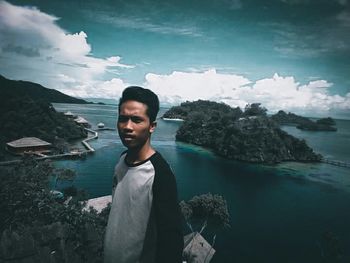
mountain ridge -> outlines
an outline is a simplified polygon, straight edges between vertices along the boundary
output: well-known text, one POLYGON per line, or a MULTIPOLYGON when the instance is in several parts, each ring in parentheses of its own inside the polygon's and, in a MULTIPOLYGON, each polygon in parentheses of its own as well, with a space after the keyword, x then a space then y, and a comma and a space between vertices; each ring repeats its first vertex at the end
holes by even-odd
POLYGON ((38 100, 45 101, 51 103, 62 103, 85 104, 90 103, 84 100, 72 97, 54 89, 47 88, 37 83, 32 82, 28 81, 18 80, 14 80, 8 79, 0 74, 0 90, 3 98, 10 99, 14 97, 28 97, 34 100, 38 100))

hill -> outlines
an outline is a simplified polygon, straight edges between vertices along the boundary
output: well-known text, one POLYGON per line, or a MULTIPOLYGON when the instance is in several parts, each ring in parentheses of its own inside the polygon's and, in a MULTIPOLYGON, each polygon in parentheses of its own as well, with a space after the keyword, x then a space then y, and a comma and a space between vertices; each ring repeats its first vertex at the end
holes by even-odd
POLYGON ((247 106, 243 112, 240 108, 232 108, 225 104, 208 101, 200 101, 182 103, 180 106, 173 107, 163 115, 167 118, 179 118, 185 120, 178 130, 176 136, 177 140, 194 144, 210 148, 217 154, 229 159, 259 163, 277 163, 283 161, 294 161, 311 162, 320 161, 321 155, 314 153, 304 140, 298 139, 290 135, 279 128, 278 124, 266 115, 266 110, 256 103, 247 106))
POLYGON ((89 103, 82 99, 78 99, 67 95, 58 91, 53 89, 49 89, 44 87, 39 84, 27 81, 20 81, 10 80, 0 75, 0 89, 2 100, 6 99, 11 99, 17 97, 27 97, 35 101, 37 100, 41 100, 52 103, 67 103, 84 104, 89 103))
POLYGON ((1 93, 0 114, 0 160, 4 160, 12 157, 5 150, 6 143, 24 137, 37 137, 53 144, 57 151, 61 151, 64 146, 69 141, 86 137, 88 135, 82 126, 76 124, 73 120, 69 119, 62 113, 57 112, 53 107, 50 102, 65 103, 87 103, 83 100, 73 98, 57 91, 48 89, 34 83, 23 81, 13 81, 0 76, 0 89, 1 93))

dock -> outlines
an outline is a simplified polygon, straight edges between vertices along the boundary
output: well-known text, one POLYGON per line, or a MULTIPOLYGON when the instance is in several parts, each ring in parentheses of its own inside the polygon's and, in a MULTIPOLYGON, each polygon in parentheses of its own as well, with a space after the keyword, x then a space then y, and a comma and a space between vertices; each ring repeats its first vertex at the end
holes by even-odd
MULTIPOLYGON (((98 132, 88 128, 83 128, 87 131, 93 134, 93 136, 83 140, 82 142, 83 146, 87 149, 84 151, 74 151, 67 153, 51 155, 46 155, 41 153, 37 153, 33 152, 34 153, 32 154, 37 156, 36 160, 54 159, 73 158, 80 158, 85 157, 89 153, 93 153, 96 151, 95 150, 88 142, 94 139, 98 139, 98 132)), ((0 162, 0 166, 12 165, 20 163, 22 160, 18 159, 20 160, 15 160, 0 162)))
POLYGON ((93 135, 93 136, 82 141, 82 143, 87 150, 86 152, 95 152, 95 150, 90 146, 88 142, 94 139, 97 139, 98 137, 98 132, 97 132, 93 130, 88 128, 83 128, 87 131, 94 134, 93 135))
MULTIPOLYGON (((89 151, 84 151, 80 152, 73 152, 60 154, 52 155, 44 155, 42 154, 38 157, 34 159, 38 160, 53 159, 74 158, 81 158, 86 156, 89 151)), ((0 162, 0 166, 13 165, 14 165, 19 163, 23 161, 20 159, 16 159, 18 160, 14 160, 8 161, 0 162)), ((32 154, 38 156, 38 154, 34 153, 32 154)))
POLYGON ((323 163, 331 164, 332 165, 341 167, 350 168, 350 162, 341 161, 337 160, 333 160, 325 158, 324 158, 320 161, 323 163))
POLYGON ((107 130, 116 131, 116 128, 105 127, 103 128, 98 128, 99 131, 107 130))

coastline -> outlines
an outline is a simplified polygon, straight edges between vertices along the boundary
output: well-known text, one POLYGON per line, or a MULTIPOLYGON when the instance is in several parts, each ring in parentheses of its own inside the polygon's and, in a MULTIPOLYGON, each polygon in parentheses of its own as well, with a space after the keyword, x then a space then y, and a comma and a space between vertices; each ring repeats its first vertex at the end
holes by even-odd
POLYGON ((168 118, 162 117, 161 119, 165 121, 170 121, 179 122, 183 122, 184 120, 180 118, 168 118))

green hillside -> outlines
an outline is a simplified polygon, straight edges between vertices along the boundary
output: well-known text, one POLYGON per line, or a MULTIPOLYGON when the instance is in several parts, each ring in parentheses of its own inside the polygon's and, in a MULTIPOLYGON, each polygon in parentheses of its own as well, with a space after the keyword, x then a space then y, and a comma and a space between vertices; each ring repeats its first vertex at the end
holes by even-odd
POLYGON ((64 141, 65 142, 86 137, 87 134, 83 127, 77 124, 72 120, 67 118, 64 114, 56 111, 51 104, 51 102, 64 103, 86 103, 85 101, 71 97, 57 91, 48 89, 34 83, 22 81, 12 81, 0 76, 0 89, 1 93, 0 114, 0 161, 5 160, 12 157, 5 150, 6 143, 24 137, 37 137, 51 143, 56 147, 56 143, 64 141))
POLYGON ((10 99, 14 97, 22 97, 26 96, 34 100, 43 100, 52 103, 67 103, 84 104, 89 103, 82 99, 78 99, 67 95, 53 89, 49 89, 44 87, 39 84, 27 81, 20 81, 10 80, 0 75, 0 88, 1 96, 2 100, 6 99, 10 99))
POLYGON ((286 161, 316 162, 320 160, 321 156, 317 154, 307 145, 305 141, 294 137, 281 130, 275 122, 266 115, 266 109, 260 106, 259 102, 247 105, 243 112, 240 108, 232 108, 225 104, 208 101, 199 100, 194 102, 185 102, 178 106, 173 107, 162 116, 166 118, 179 118, 184 120, 177 132, 176 139, 185 142, 210 148, 217 154, 229 159, 258 163, 275 163, 286 161))

